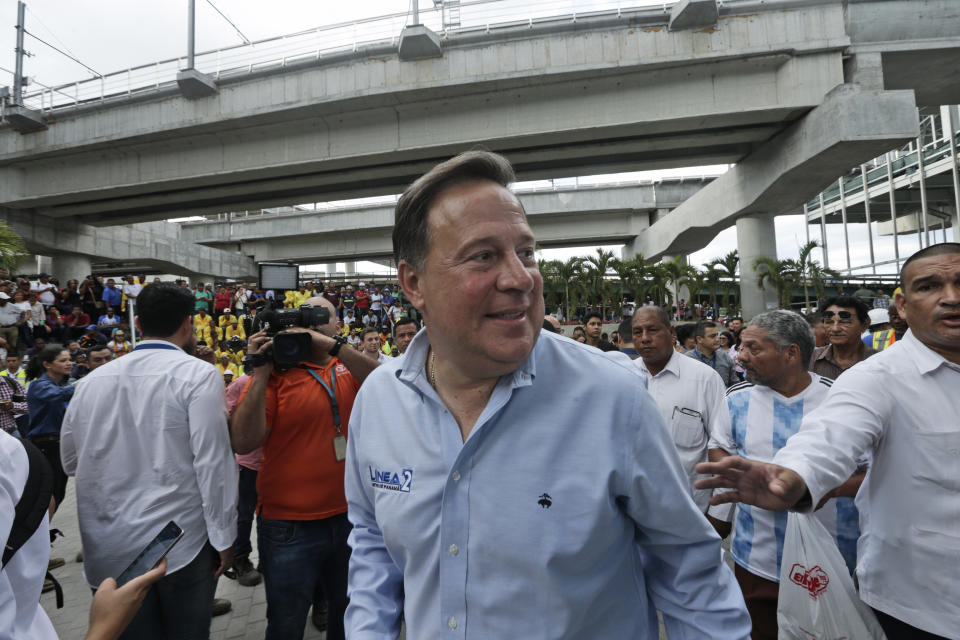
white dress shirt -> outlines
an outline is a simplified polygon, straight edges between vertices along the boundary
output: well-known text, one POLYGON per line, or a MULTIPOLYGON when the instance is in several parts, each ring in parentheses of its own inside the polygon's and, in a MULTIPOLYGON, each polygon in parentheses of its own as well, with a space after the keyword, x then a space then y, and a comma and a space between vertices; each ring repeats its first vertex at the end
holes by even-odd
POLYGON ((805 418, 801 429, 776 455, 773 462, 796 471, 805 481, 815 506, 823 495, 846 480, 857 467, 857 459, 870 452, 873 460, 856 498, 863 528, 858 547, 857 575, 861 599, 869 605, 911 625, 937 635, 956 638, 960 622, 960 367, 923 345, 909 330, 902 340, 846 371, 834 384, 824 404, 805 418))
POLYGON ((79 382, 65 416, 61 432, 61 457, 66 474, 75 476, 79 522, 84 553, 84 571, 87 582, 93 587, 109 576, 117 577, 171 519, 185 531, 182 540, 168 553, 168 575, 184 567, 196 557, 208 539, 216 550, 228 549, 236 538, 238 471, 229 440, 223 378, 214 366, 185 353, 166 341, 146 340, 131 353, 96 369, 79 382))
POLYGON ((706 512, 713 491, 693 489, 693 482, 702 476, 694 471, 696 464, 707 461, 711 423, 716 417, 724 402, 725 384, 719 374, 710 366, 673 350, 671 357, 662 371, 653 377, 640 357, 631 362, 647 377, 647 390, 653 398, 676 446, 684 470, 689 480, 694 499, 701 511, 706 512))
MULTIPOLYGON (((46 514, 35 532, 10 560, 0 573, 0 640, 56 640, 57 636, 49 619, 40 605, 40 597, 50 555, 48 518, 46 514)), ((0 431, 0 547, 5 548, 13 522, 16 504, 20 500, 28 477, 29 467, 27 455, 22 445, 10 435, 0 431)))

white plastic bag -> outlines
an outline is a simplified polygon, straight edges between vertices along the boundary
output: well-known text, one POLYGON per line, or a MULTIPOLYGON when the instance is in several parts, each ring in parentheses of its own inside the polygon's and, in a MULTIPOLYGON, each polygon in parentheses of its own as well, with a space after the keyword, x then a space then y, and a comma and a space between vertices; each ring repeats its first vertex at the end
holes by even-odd
POLYGON ((885 636, 871 609, 860 600, 855 590, 852 578, 831 534, 814 515, 790 513, 788 517, 781 566, 777 616, 780 640, 885 640, 885 636))

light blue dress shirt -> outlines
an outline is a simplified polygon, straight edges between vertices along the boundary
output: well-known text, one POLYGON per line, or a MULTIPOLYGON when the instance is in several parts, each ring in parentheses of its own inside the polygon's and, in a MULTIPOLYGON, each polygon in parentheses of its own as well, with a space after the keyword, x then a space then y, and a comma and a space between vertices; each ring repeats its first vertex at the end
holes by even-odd
POLYGON ((686 477, 658 411, 631 362, 545 331, 521 368, 501 379, 465 443, 457 424, 423 375, 430 338, 421 330, 402 359, 381 366, 368 377, 358 394, 351 417, 346 470, 346 494, 353 526, 346 633, 351 640, 396 639, 403 611, 408 638, 465 638, 486 640, 512 638, 629 639, 658 638, 656 609, 661 610, 671 639, 746 638, 752 629, 738 585, 722 558, 719 538, 693 502, 686 477))

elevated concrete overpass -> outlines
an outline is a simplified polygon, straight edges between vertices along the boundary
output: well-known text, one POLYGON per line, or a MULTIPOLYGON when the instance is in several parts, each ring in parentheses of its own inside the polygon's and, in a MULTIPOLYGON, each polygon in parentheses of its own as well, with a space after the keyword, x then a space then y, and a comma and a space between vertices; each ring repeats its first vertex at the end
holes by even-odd
MULTIPOLYGON (((181 237, 188 242, 237 251, 258 261, 291 260, 301 262, 330 262, 392 258, 393 203, 314 211, 296 208, 269 214, 230 217, 225 219, 181 223, 181 237)), ((665 215, 714 179, 710 177, 670 179, 653 182, 556 188, 518 192, 540 246, 545 248, 608 244, 631 244, 655 220, 665 215)))
POLYGON ((110 227, 95 227, 72 220, 56 219, 0 207, 0 218, 6 221, 23 239, 29 253, 50 256, 52 260, 52 272, 63 282, 71 278, 81 278, 91 272, 91 264, 123 262, 135 265, 128 270, 133 273, 146 269, 210 280, 214 277, 255 278, 257 274, 256 266, 251 258, 235 251, 195 244, 184 238, 180 226, 170 222, 152 222, 110 227))
MULTIPOLYGON (((297 203, 395 193, 436 162, 478 144, 505 154, 516 166, 520 180, 731 162, 737 166, 638 235, 630 249, 651 257, 699 250, 721 229, 737 221, 744 263, 774 247, 772 215, 799 211, 803 203, 848 169, 918 136, 916 107, 960 102, 960 17, 955 0, 728 0, 712 23, 670 30, 670 6, 592 14, 571 20, 493 26, 486 31, 445 33, 438 58, 402 60, 392 42, 359 46, 356 52, 220 79, 216 95, 188 100, 172 85, 159 85, 155 91, 49 112, 46 130, 24 135, 0 128, 0 206, 97 226, 297 203)), ((763 299, 744 296, 747 313, 763 308, 763 299)))
MULTIPOLYGON (((883 29, 853 30, 857 18, 917 2, 902 0, 843 1, 837 0, 735 0, 725 3, 715 26, 669 32, 669 12, 659 7, 589 16, 570 21, 492 27, 489 32, 447 33, 440 58, 401 61, 392 45, 371 45, 348 57, 314 61, 222 80, 217 95, 190 101, 171 86, 132 98, 54 110, 46 130, 24 135, 0 130, 0 205, 100 225, 397 192, 433 163, 479 143, 507 155, 526 179, 742 161, 803 119, 840 83, 888 72, 883 50, 866 52, 878 66, 844 71, 851 50, 890 36, 883 29)), ((897 55, 906 58, 917 49, 945 51, 959 43, 945 35, 949 0, 919 0, 931 10, 900 20, 897 55)), ((894 107, 892 128, 877 127, 869 154, 902 140, 895 112, 914 107, 909 95, 894 107)), ((858 110, 889 110, 891 100, 869 92, 855 105, 858 110)), ((950 86, 936 78, 924 78, 925 85, 950 86)), ((897 88, 912 79, 895 75, 897 88)), ((878 94, 891 87, 870 86, 878 94)))

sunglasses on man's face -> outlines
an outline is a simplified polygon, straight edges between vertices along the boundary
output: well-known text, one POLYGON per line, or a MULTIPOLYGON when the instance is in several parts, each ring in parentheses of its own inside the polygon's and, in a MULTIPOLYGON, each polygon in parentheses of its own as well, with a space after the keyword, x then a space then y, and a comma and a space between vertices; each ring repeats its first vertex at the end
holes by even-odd
POLYGON ((827 311, 823 312, 822 317, 822 322, 826 324, 830 324, 834 323, 834 318, 836 318, 838 324, 845 325, 853 324, 854 314, 848 311, 842 310, 837 312, 827 311))

